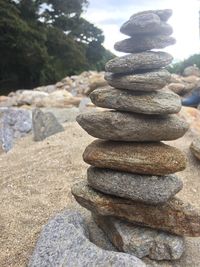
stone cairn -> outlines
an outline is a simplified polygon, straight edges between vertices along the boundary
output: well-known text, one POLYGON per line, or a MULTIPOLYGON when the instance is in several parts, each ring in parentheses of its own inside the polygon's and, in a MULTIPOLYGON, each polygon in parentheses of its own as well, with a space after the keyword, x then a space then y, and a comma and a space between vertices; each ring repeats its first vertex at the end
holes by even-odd
POLYGON ((159 49, 175 43, 174 38, 170 37, 173 28, 166 22, 172 14, 172 10, 163 10, 147 11, 135 14, 121 27, 121 32, 131 37, 115 44, 115 49, 122 52, 126 52, 130 54, 110 60, 106 65, 106 71, 105 78, 110 86, 93 91, 90 95, 92 102, 96 105, 110 110, 82 114, 77 117, 78 123, 92 136, 98 138, 87 147, 83 155, 84 161, 92 166, 87 170, 87 182, 82 182, 73 186, 72 193, 77 201, 84 207, 91 211, 94 219, 98 225, 107 235, 116 248, 120 251, 134 255, 139 258, 148 257, 155 260, 178 260, 184 251, 184 236, 200 236, 200 214, 189 203, 185 203, 174 195, 183 188, 182 182, 174 173, 184 170, 186 166, 185 156, 176 148, 160 142, 178 139, 184 135, 188 129, 188 124, 177 115, 181 108, 181 102, 178 95, 164 88, 170 79, 170 74, 164 67, 171 63, 173 58, 169 53, 150 51, 154 49, 159 49))

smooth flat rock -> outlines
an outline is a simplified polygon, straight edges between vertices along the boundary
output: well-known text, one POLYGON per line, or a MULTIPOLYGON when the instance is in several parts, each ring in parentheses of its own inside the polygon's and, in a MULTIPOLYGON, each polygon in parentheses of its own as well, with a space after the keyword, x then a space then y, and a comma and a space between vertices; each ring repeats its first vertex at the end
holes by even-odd
POLYGON ((145 70, 149 70, 158 69, 166 66, 172 62, 173 58, 169 53, 163 52, 145 51, 147 52, 136 53, 114 58, 107 62, 105 66, 105 70, 108 72, 117 73, 133 73, 136 71, 145 70))
POLYGON ((141 34, 162 35, 170 35, 174 32, 173 31, 172 27, 163 20, 162 20, 160 16, 154 12, 149 12, 137 13, 130 17, 130 19, 122 25, 120 29, 121 33, 126 34, 124 35, 132 36, 141 34))
POLYGON ((110 109, 115 109, 121 111, 125 111, 146 114, 162 114, 160 115, 178 113, 181 109, 181 101, 180 96, 176 94, 169 90, 164 89, 152 92, 136 92, 128 90, 119 89, 113 88, 108 86, 108 87, 96 89, 90 95, 91 101, 97 106, 110 109))
POLYGON ((119 141, 150 141, 175 140, 183 136, 189 128, 189 124, 184 120, 177 115, 159 116, 155 115, 147 116, 147 115, 124 112, 112 111, 103 111, 98 112, 88 112, 77 116, 77 121, 82 128, 90 135, 97 138, 101 139, 119 141))
POLYGON ((117 219, 113 217, 103 216, 97 215, 93 213, 93 217, 98 226, 103 230, 110 240, 118 250, 135 256, 139 258, 148 257, 151 259, 160 261, 161 260, 178 260, 182 255, 185 249, 184 238, 179 236, 170 234, 163 231, 159 231, 155 230, 145 227, 137 226, 133 224, 117 219))
POLYGON ((166 231, 170 233, 179 235, 184 236, 191 236, 195 237, 200 236, 200 211, 195 209, 188 203, 183 203, 179 198, 174 198, 165 204, 156 206, 133 201, 122 198, 110 196, 106 194, 101 193, 93 189, 84 182, 80 182, 72 187, 72 193, 79 204, 91 211, 99 215, 106 216, 113 216, 120 219, 133 223, 137 223, 141 226, 146 226, 154 229, 166 231))
POLYGON ((186 159, 184 154, 178 149, 162 143, 156 142, 143 143, 106 141, 99 140, 95 140, 88 146, 86 148, 83 154, 83 158, 85 162, 93 166, 101 168, 105 168, 127 172, 142 174, 157 175, 164 175, 173 173, 184 170, 186 167, 186 159))
POLYGON ((200 137, 198 138, 197 138, 191 143, 190 148, 191 151, 196 158, 200 160, 200 137))
POLYGON ((110 170, 106 169, 90 167, 87 171, 87 176, 88 184, 93 188, 104 193, 116 196, 133 200, 139 202, 147 203, 156 205, 167 202, 170 199, 183 188, 183 184, 181 180, 175 175, 162 176, 158 176, 142 175, 129 173, 110 170))
POLYGON ((39 109, 37 108, 33 110, 32 120, 33 128, 33 133, 34 141, 41 141, 48 137, 64 130, 63 126, 59 123, 54 114, 50 112, 44 113, 39 109))
POLYGON ((119 74, 105 73, 105 79, 107 80, 108 84, 112 86, 112 87, 131 90, 136 91, 153 91, 162 89, 165 86, 169 83, 171 75, 170 74, 167 70, 163 69, 159 70, 153 71, 137 74, 119 74))
POLYGON ((65 211, 57 215, 47 223, 47 225, 43 228, 35 249, 28 265, 30 267, 45 267, 49 266, 56 267, 77 267, 100 266, 104 267, 108 266, 119 267, 123 266, 136 267, 145 267, 146 265, 139 259, 134 256, 118 252, 113 252, 104 250, 98 247, 89 241, 89 233, 85 222, 80 213, 73 211, 65 211))
POLYGON ((161 49, 174 44, 176 43, 176 41, 173 37, 164 35, 157 35, 153 36, 149 35, 137 35, 137 36, 120 41, 115 43, 114 47, 116 51, 127 53, 135 53, 149 50, 154 49, 161 49))

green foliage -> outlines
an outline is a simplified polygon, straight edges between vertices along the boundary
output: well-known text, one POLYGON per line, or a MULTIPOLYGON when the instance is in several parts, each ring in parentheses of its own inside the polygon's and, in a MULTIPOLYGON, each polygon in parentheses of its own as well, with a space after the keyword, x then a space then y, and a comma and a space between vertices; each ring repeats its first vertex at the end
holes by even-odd
POLYGON ((169 73, 183 74, 184 69, 189 66, 196 65, 199 69, 200 67, 200 54, 195 54, 189 57, 189 58, 182 61, 176 63, 169 66, 168 69, 171 72, 169 73))
POLYGON ((61 79, 67 75, 77 74, 84 70, 94 69, 103 70, 105 61, 113 57, 113 54, 106 50, 102 45, 104 38, 102 31, 81 17, 81 14, 87 6, 87 0, 0 0, 0 88, 31 88, 35 86, 53 83, 61 79))

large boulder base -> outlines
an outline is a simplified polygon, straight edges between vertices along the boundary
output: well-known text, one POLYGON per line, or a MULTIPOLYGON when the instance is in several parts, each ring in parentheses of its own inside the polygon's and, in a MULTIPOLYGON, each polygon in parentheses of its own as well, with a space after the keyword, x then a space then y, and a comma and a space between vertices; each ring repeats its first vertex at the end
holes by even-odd
POLYGON ((149 204, 158 204, 167 202, 171 198, 182 189, 183 185, 182 181, 175 175, 161 176, 155 176, 134 174, 116 171, 105 169, 90 167, 87 171, 87 176, 88 184, 93 188, 99 191, 104 193, 121 197, 149 204))
POLYGON ((179 96, 171 91, 166 89, 160 90, 153 92, 136 92, 128 90, 118 89, 113 88, 108 86, 108 87, 96 89, 90 95, 91 101, 97 106, 110 109, 115 109, 115 110, 132 112, 146 114, 156 114, 161 115, 178 113, 181 109, 181 100, 179 96))
POLYGON ((127 172, 143 174, 156 175, 164 175, 173 173, 184 170, 186 166, 186 159, 184 154, 178 149, 168 145, 162 143, 154 142, 139 143, 137 142, 118 142, 110 141, 94 140, 85 150, 83 156, 84 161, 89 164, 96 167, 112 169, 127 172))
POLYGON ((140 260, 134 256, 118 252, 112 252, 101 249, 89 241, 89 233, 85 222, 80 213, 72 211, 65 211, 62 213, 57 215, 47 223, 42 231, 33 254, 28 265, 30 267, 44 267, 48 266, 65 267, 76 267, 99 266, 103 266, 124 267, 129 266, 145 267, 146 265, 140 260))
POLYGON ((113 216, 126 221, 155 229, 166 231, 173 234, 184 236, 189 236, 196 237, 200 236, 200 210, 197 210, 192 206, 188 203, 183 203, 179 198, 174 198, 165 204, 156 206, 133 201, 122 198, 117 197, 113 197, 106 194, 103 194, 93 189, 84 182, 80 182, 72 187, 72 193, 77 201, 81 205, 92 212, 96 213, 103 216, 113 216))
POLYGON ((112 217, 104 216, 97 215, 93 213, 93 217, 98 226, 103 230, 113 244, 118 250, 135 256, 139 258, 148 257, 151 259, 159 261, 162 260, 175 260, 179 259, 182 255, 184 251, 185 247, 184 242, 184 238, 179 236, 170 234, 162 231, 155 230, 145 227, 138 226, 112 217))
POLYGON ((115 88, 131 90, 136 91, 147 91, 149 92, 159 90, 161 89, 169 83, 171 75, 168 71, 164 69, 159 69, 161 70, 151 71, 147 72, 138 74, 118 74, 106 73, 105 76, 106 81, 107 80, 108 84, 115 88))
POLYGON ((181 137, 186 133, 189 128, 189 126, 187 122, 176 115, 171 115, 163 117, 161 116, 148 116, 141 114, 136 114, 123 112, 113 111, 106 111, 102 112, 92 112, 81 114, 77 117, 77 121, 84 130, 90 135, 94 137, 107 140, 122 141, 152 141, 175 140, 181 137))
POLYGON ((145 51, 147 52, 136 53, 114 58, 107 62, 105 68, 107 72, 118 73, 133 73, 136 71, 145 70, 149 70, 158 69, 166 66, 172 62, 173 58, 171 55, 165 52, 161 52, 145 51))

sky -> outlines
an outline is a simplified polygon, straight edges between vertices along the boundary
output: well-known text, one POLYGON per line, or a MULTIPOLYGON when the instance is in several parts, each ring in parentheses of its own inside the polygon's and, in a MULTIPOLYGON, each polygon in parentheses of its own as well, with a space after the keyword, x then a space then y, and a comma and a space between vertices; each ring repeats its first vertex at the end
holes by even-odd
POLYGON ((125 39, 128 37, 120 33, 119 29, 122 24, 129 19, 131 15, 140 11, 155 9, 160 9, 169 8, 173 10, 173 15, 168 21, 174 30, 173 36, 177 40, 176 44, 164 49, 164 51, 171 53, 175 60, 182 60, 195 53, 200 53, 199 22, 200 0, 89 0, 89 6, 83 16, 98 27, 103 30, 105 38, 104 46, 119 56, 123 54, 115 51, 113 47, 115 42, 125 39))

